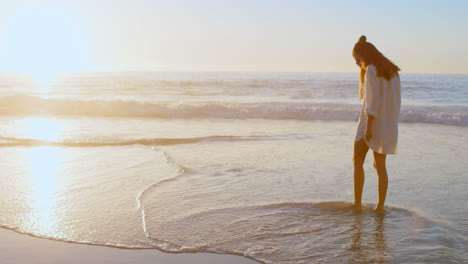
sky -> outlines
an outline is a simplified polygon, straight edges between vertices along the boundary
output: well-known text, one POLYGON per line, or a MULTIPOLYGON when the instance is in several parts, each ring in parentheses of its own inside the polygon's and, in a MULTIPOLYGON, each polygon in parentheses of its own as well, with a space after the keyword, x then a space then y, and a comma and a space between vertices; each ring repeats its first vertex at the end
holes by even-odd
POLYGON ((362 34, 406 73, 468 74, 468 1, 444 0, 342 1, 334 0, 322 1, 308 0, 144 0, 0 0, 0 71, 11 71, 45 73, 65 71, 115 70, 209 71, 270 71, 303 72, 354 72, 358 70, 352 57, 352 48, 362 34))

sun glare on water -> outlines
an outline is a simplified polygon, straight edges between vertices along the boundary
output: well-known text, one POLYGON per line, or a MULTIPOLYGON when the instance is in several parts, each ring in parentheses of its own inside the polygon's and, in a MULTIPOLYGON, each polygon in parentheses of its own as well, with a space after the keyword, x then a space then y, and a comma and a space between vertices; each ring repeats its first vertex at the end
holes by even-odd
POLYGON ((63 125, 55 121, 47 119, 35 118, 25 118, 23 119, 15 120, 16 125, 21 132, 26 138, 35 140, 48 141, 53 141, 58 139, 61 133, 65 128, 63 125))
POLYGON ((59 188, 57 181, 61 166, 61 155, 59 147, 37 147, 31 149, 27 154, 27 158, 29 162, 29 169, 31 189, 30 204, 32 210, 29 218, 25 224, 42 235, 49 237, 55 237, 57 225, 60 217, 56 214, 57 204, 57 200, 56 195, 59 188))
MULTIPOLYGON (((29 180, 30 187, 29 204, 31 211, 24 224, 27 228, 48 237, 55 237, 57 234, 57 229, 61 217, 57 210, 58 203, 57 194, 60 188, 58 181, 62 166, 63 155, 61 147, 51 146, 38 146, 28 149, 25 156, 30 177, 29 180)), ((26 118, 15 121, 16 125, 24 136, 29 139, 52 142, 57 140, 60 136, 60 132, 64 130, 64 126, 58 122, 52 120, 37 118, 26 118)))

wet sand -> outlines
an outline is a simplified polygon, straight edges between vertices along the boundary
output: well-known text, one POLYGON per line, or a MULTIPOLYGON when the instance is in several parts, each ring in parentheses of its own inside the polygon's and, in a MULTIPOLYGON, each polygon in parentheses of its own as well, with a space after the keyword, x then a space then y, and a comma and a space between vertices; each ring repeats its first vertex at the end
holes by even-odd
POLYGON ((247 264, 258 263, 252 260, 239 256, 205 253, 187 254, 177 254, 165 253, 155 249, 122 249, 103 246, 98 246, 70 243, 39 238, 17 233, 13 231, 4 229, 0 229, 0 249, 1 263, 7 264, 26 263, 48 264, 59 263, 79 264, 86 263, 136 263, 143 264, 147 263, 176 264, 211 264, 221 263, 230 264, 247 264))

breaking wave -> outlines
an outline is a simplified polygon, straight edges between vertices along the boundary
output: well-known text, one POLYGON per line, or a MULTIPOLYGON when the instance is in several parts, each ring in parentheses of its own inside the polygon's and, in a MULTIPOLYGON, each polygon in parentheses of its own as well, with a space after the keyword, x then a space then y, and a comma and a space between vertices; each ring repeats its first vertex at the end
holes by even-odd
MULTIPOLYGON (((201 118, 250 119, 283 119, 306 120, 334 120, 357 121, 361 105, 333 103, 307 103, 285 102, 237 103, 213 102, 149 102, 114 100, 80 100, 58 99, 48 99, 31 96, 18 95, 0 98, 0 115, 54 115, 77 116, 104 117, 174 118, 178 119, 201 118)), ((468 106, 412 106, 402 106, 400 122, 411 123, 426 123, 463 126, 468 126, 468 106)))
POLYGON ((66 140, 54 141, 42 140, 26 138, 20 138, 4 137, 0 136, 0 147, 17 146, 53 146, 76 147, 89 147, 112 146, 127 146, 134 145, 157 146, 155 145, 162 146, 187 144, 210 141, 212 142, 219 141, 247 141, 252 140, 273 139, 269 136, 212 136, 188 138, 148 138, 129 140, 117 138, 90 138, 66 140))

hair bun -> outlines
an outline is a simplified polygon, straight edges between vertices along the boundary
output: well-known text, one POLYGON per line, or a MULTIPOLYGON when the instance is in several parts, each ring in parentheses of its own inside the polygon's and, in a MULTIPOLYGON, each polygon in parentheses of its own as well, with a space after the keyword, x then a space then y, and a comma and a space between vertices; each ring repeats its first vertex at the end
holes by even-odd
POLYGON ((362 35, 359 39, 359 42, 366 42, 366 36, 362 35))

